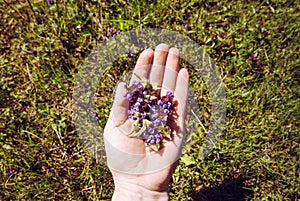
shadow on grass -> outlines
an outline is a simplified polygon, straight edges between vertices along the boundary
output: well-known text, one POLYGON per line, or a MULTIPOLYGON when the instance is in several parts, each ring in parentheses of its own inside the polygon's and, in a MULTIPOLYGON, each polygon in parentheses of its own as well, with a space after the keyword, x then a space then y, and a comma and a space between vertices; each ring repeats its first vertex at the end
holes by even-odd
POLYGON ((237 178, 235 179, 230 179, 226 180, 221 184, 218 186, 210 188, 205 188, 197 192, 198 191, 192 191, 190 195, 195 201, 240 201, 245 200, 250 197, 254 193, 250 190, 246 189, 244 183, 245 179, 241 178, 237 178))

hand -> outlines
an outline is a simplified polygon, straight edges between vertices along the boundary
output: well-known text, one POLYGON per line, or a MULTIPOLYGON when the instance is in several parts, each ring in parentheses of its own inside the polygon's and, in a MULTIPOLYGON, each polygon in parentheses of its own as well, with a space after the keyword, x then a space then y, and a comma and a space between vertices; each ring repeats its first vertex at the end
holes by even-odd
POLYGON ((165 95, 167 91, 172 91, 177 102, 176 111, 178 115, 174 121, 168 123, 173 132, 173 140, 165 143, 163 147, 157 152, 152 152, 147 148, 142 140, 126 136, 131 132, 133 120, 128 118, 129 101, 123 97, 126 92, 124 87, 125 83, 120 83, 117 88, 114 103, 107 123, 104 131, 105 147, 107 156, 108 164, 113 176, 115 184, 115 190, 113 200, 168 200, 168 187, 169 181, 179 159, 184 138, 184 123, 188 90, 188 73, 186 69, 179 70, 179 50, 175 48, 169 49, 166 44, 161 44, 156 47, 155 52, 150 49, 144 50, 137 61, 131 80, 138 80, 135 74, 144 79, 149 80, 152 85, 161 88, 161 95, 165 95))

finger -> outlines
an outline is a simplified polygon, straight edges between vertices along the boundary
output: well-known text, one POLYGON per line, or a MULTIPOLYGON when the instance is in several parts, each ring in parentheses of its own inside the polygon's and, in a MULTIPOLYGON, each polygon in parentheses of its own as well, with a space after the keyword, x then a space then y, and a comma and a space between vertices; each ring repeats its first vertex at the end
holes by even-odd
POLYGON ((162 85, 163 78, 165 66, 167 58, 169 47, 165 44, 159 44, 155 49, 153 63, 150 74, 150 83, 155 87, 161 87, 162 85))
POLYGON ((173 94, 175 89, 179 69, 180 55, 179 50, 176 48, 171 48, 169 51, 166 63, 166 67, 165 69, 162 87, 161 95, 164 96, 166 93, 166 91, 171 91, 173 94))
POLYGON ((186 112, 186 108, 188 96, 189 81, 189 77, 188 73, 186 69, 181 69, 178 74, 177 80, 176 83, 175 93, 174 94, 178 102, 178 115, 183 119, 185 118, 186 112))
POLYGON ((139 79, 134 75, 136 74, 143 79, 149 79, 149 75, 150 73, 153 60, 154 54, 153 50, 149 48, 149 49, 144 50, 141 54, 138 59, 135 67, 133 73, 130 83, 132 83, 133 80, 139 81, 139 79))
POLYGON ((112 112, 113 122, 117 125, 121 124, 126 121, 128 117, 128 113, 129 103, 128 99, 123 96, 126 94, 125 84, 124 82, 120 82, 117 87, 117 88, 116 92, 112 109, 112 112))

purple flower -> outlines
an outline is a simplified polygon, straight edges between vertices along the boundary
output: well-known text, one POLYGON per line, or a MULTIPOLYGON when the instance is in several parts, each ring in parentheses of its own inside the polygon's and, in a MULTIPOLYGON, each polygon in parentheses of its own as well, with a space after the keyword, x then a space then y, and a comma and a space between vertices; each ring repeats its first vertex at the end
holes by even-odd
POLYGON ((127 91, 126 95, 125 93, 124 96, 124 97, 128 99, 130 102, 134 102, 139 96, 142 96, 142 84, 140 82, 134 81, 133 81, 132 85, 130 87, 126 84, 124 87, 127 91))
POLYGON ((54 0, 46 0, 47 4, 49 5, 53 5, 54 4, 54 0))
POLYGON ((141 121, 147 117, 147 114, 144 112, 142 116, 140 117, 140 121, 141 121))
POLYGON ((162 138, 161 134, 157 134, 155 135, 156 139, 156 143, 161 143, 162 142, 162 138))
POLYGON ((225 50, 224 44, 223 46, 222 44, 218 46, 218 49, 223 51, 224 50, 225 50))
POLYGON ((212 133, 212 131, 208 130, 209 131, 205 133, 204 136, 206 139, 210 138, 210 137, 212 133))
POLYGON ((168 102, 168 108, 169 110, 173 108, 174 106, 174 102, 168 102))
POLYGON ((150 109, 150 105, 149 104, 153 103, 152 102, 152 101, 148 99, 144 99, 144 102, 148 104, 149 106, 150 109))
POLYGON ((155 133, 156 129, 154 127, 150 127, 148 130, 148 132, 152 135, 155 133))
MULTIPOLYGON (((161 101, 164 103, 172 102, 174 97, 175 96, 171 93, 173 92, 168 91, 166 94, 166 96, 161 97, 161 101)), ((161 104, 160 102, 159 104, 161 104)))
POLYGON ((153 135, 149 135, 146 140, 145 142, 148 144, 150 144, 150 141, 155 138, 154 137, 153 135))
POLYGON ((192 24, 185 24, 185 26, 184 27, 189 30, 192 28, 193 28, 194 25, 192 24))
POLYGON ((128 112, 128 118, 133 119, 133 113, 131 109, 129 109, 128 112))
POLYGON ((174 97, 173 93, 171 91, 167 91, 166 94, 166 96, 170 98, 171 99, 175 98, 174 97))
POLYGON ((156 119, 160 116, 159 115, 158 113, 153 113, 155 114, 152 114, 151 118, 156 119))
POLYGON ((92 110, 90 110, 90 119, 93 121, 97 121, 99 118, 97 112, 96 112, 92 110))
POLYGON ((8 169, 7 173, 8 171, 8 176, 11 177, 17 175, 19 173, 19 169, 14 166, 12 166, 14 167, 10 166, 9 165, 8 169))
POLYGON ((162 123, 163 122, 159 119, 155 119, 153 122, 154 125, 157 126, 161 125, 162 123))
POLYGON ((159 96, 160 92, 160 89, 156 89, 152 87, 152 85, 147 82, 144 82, 133 80, 130 86, 126 85, 124 87, 126 90, 126 94, 123 96, 130 101, 129 106, 128 114, 128 118, 135 120, 134 127, 135 127, 129 135, 136 138, 144 140, 146 146, 148 146, 150 150, 154 151, 158 151, 162 144, 164 138, 170 139, 170 135, 171 129, 166 123, 169 115, 173 108, 174 104, 173 100, 174 96, 172 92, 168 91, 165 96, 161 97, 159 96))
POLYGON ((134 99, 130 93, 127 93, 123 96, 126 98, 131 102, 135 101, 134 100, 134 99))
POLYGON ((145 142, 148 146, 151 145, 157 144, 161 144, 162 142, 162 138, 161 134, 157 134, 153 135, 149 135, 145 142))
POLYGON ((128 47, 127 53, 127 57, 132 58, 134 57, 133 49, 130 47, 129 49, 128 47))
POLYGON ((157 104, 160 106, 163 106, 164 104, 162 100, 158 100, 157 104))
POLYGON ((262 32, 265 37, 269 34, 269 31, 265 29, 263 29, 262 32))
POLYGON ((0 134, 2 131, 2 133, 6 132, 6 128, 4 128, 0 127, 0 134))
POLYGON ((115 38, 119 33, 120 35, 120 31, 114 31, 116 30, 112 27, 110 27, 107 34, 106 33, 106 37, 111 38, 115 38))
POLYGON ((281 31, 285 30, 289 27, 287 25, 281 26, 283 25, 278 24, 277 27, 278 30, 281 31))
POLYGON ((163 120, 166 116, 167 118, 167 114, 164 113, 164 111, 165 109, 163 107, 155 106, 151 108, 150 111, 150 120, 153 120, 151 121, 158 119, 163 120))
POLYGON ((258 61, 259 59, 257 55, 258 54, 254 54, 250 56, 249 59, 254 62, 258 61))
POLYGON ((138 89, 143 89, 142 83, 139 81, 133 80, 132 83, 133 86, 138 89))
POLYGON ((139 110, 141 109, 139 109, 141 104, 138 102, 136 102, 133 107, 133 109, 137 112, 141 111, 139 110))

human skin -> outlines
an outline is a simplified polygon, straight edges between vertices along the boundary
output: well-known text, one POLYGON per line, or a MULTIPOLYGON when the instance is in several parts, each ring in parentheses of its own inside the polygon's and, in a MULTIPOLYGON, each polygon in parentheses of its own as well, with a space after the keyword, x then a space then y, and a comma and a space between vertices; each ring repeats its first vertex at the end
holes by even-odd
POLYGON ((177 118, 168 123, 173 132, 173 139, 165 143, 163 147, 158 152, 154 152, 145 147, 145 143, 141 140, 127 136, 131 129, 133 120, 128 118, 129 101, 123 96, 126 92, 124 87, 125 83, 119 83, 117 88, 113 106, 107 123, 104 132, 105 146, 108 164, 113 176, 115 186, 115 190, 112 199, 113 201, 160 200, 169 200, 168 189, 169 181, 176 166, 177 166, 180 155, 184 137, 184 123, 188 91, 189 76, 187 70, 178 68, 180 59, 179 50, 175 48, 170 48, 165 44, 160 44, 154 50, 150 49, 144 50, 137 61, 131 80, 138 80, 135 74, 142 78, 150 81, 153 86, 161 88, 161 95, 165 95, 167 91, 173 91, 177 105, 176 108, 177 118))

